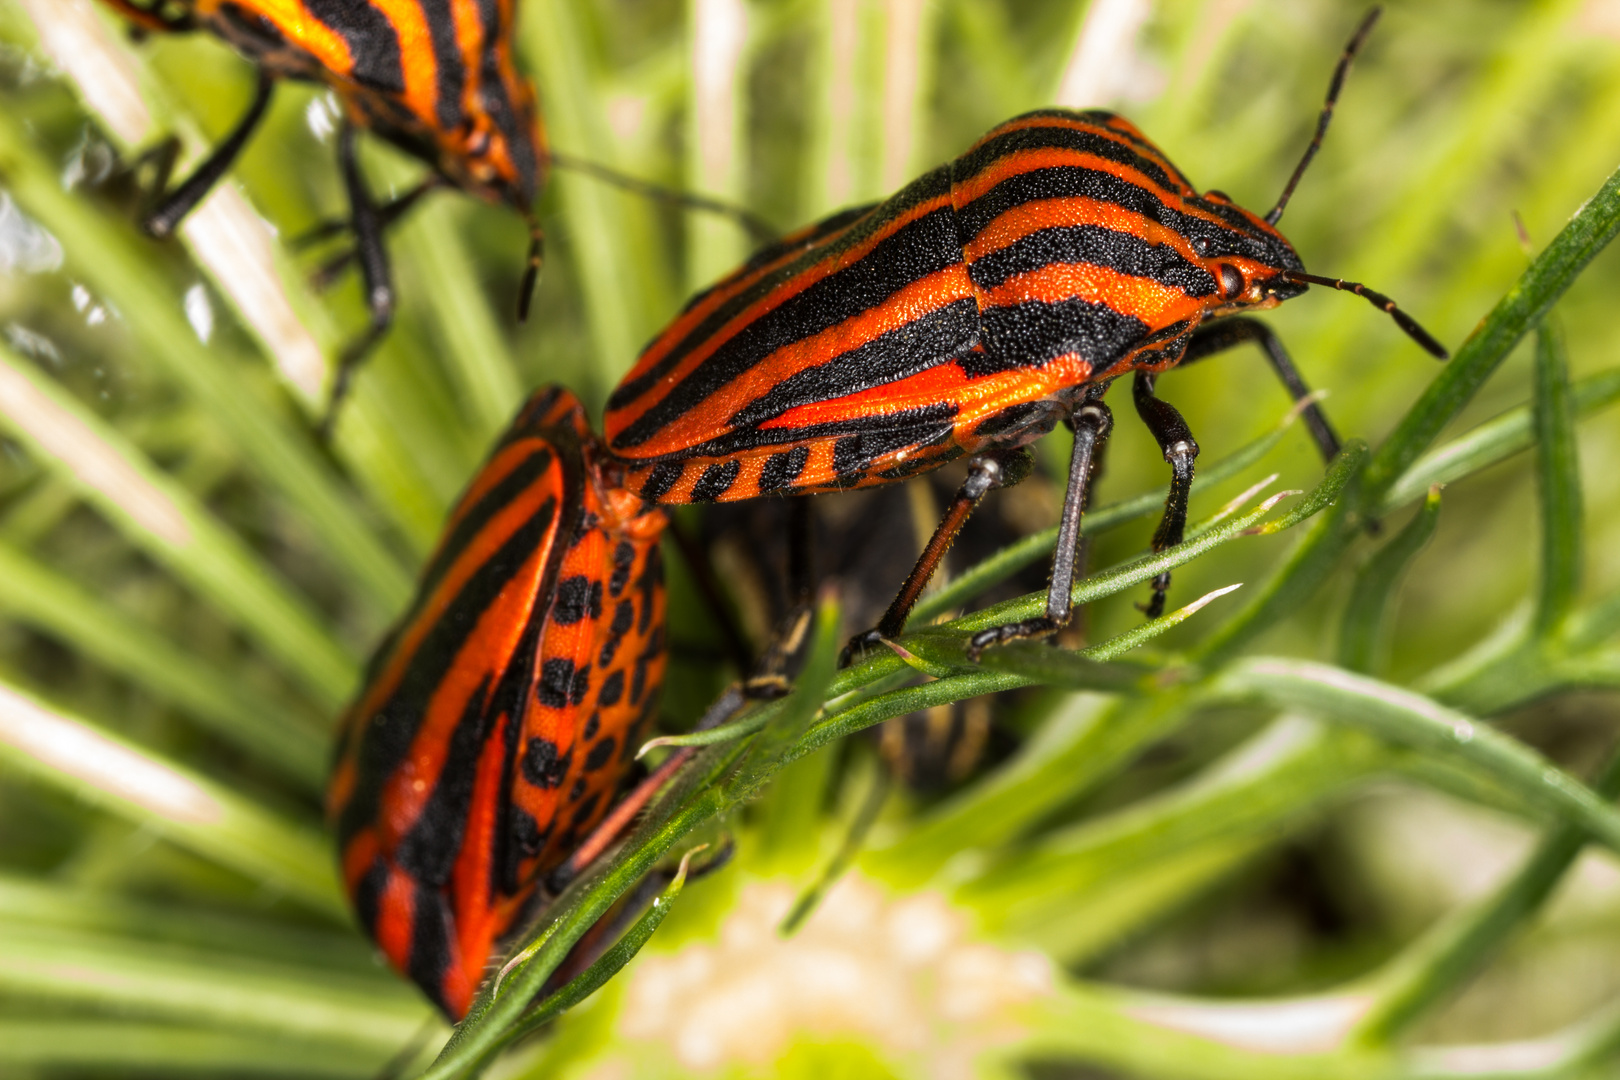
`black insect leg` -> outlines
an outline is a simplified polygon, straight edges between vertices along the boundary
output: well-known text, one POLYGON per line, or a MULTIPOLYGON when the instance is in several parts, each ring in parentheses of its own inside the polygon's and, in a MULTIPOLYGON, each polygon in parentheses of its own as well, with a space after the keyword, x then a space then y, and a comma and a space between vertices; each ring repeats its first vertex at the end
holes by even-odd
MULTIPOLYGON (((254 98, 247 112, 227 138, 217 145, 210 155, 188 178, 172 191, 166 191, 168 169, 162 164, 163 158, 159 155, 158 201, 142 222, 143 229, 153 238, 164 239, 171 235, 185 216, 202 200, 231 166, 262 119, 270 102, 275 82, 274 78, 261 68, 254 98)), ((172 168, 172 157, 167 164, 172 168)))
POLYGON ((395 297, 389 262, 382 238, 382 217, 360 174, 355 145, 356 128, 346 123, 339 132, 338 155, 341 172, 350 201, 355 245, 366 303, 370 313, 370 327, 344 348, 339 358, 327 406, 318 428, 322 440, 330 438, 338 409, 347 394, 354 371, 389 328, 394 317, 395 297))
MULTIPOLYGON (((428 177, 404 193, 377 207, 377 216, 381 232, 390 229, 408 213, 424 195, 444 186, 444 180, 435 174, 428 177)), ((310 277, 311 286, 317 293, 330 288, 357 259, 357 248, 349 248, 338 253, 319 266, 310 277)), ((296 251, 309 248, 352 229, 352 219, 324 221, 289 242, 289 248, 296 251)))
MULTIPOLYGON (((1180 364, 1184 365, 1249 342, 1258 345, 1295 402, 1305 401, 1311 394, 1277 335, 1266 323, 1253 318, 1238 316, 1224 318, 1207 323, 1194 332, 1180 364)), ((1317 402, 1312 401, 1303 409, 1303 419, 1324 460, 1330 462, 1338 455, 1340 440, 1317 402)))
MULTIPOLYGON (((1133 383, 1133 400, 1139 414, 1153 435, 1172 470, 1172 481, 1166 501, 1164 514, 1152 540, 1154 553, 1181 543, 1184 535, 1195 462, 1199 449, 1185 421, 1173 406, 1154 395, 1155 375, 1138 370, 1133 383)), ((1153 597, 1144 610, 1150 620, 1162 616, 1172 574, 1167 570, 1153 579, 1153 597)))
POLYGON ((1083 512, 1088 500, 1096 458, 1113 425, 1112 412, 1099 400, 1091 400, 1081 406, 1073 416, 1075 440, 1049 584, 1045 615, 980 631, 971 638, 967 651, 969 659, 976 660, 986 647, 1002 642, 1050 634, 1067 626, 1072 614, 1072 591, 1082 532, 1081 527, 1083 512))
POLYGON ((1018 479, 1028 472, 1027 455, 1024 451, 992 451, 973 457, 968 464, 968 474, 907 578, 876 627, 854 636, 846 645, 840 656, 840 666, 848 665, 851 658, 886 639, 891 639, 901 634, 912 609, 973 511, 989 491, 1009 483, 1009 465, 1018 479))

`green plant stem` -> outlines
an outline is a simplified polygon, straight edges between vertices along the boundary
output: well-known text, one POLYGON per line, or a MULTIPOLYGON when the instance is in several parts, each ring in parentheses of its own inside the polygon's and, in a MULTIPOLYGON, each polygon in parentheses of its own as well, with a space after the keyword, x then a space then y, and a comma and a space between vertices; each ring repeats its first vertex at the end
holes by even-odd
MULTIPOLYGON (((1353 1038, 1362 1045, 1378 1045, 1393 1040, 1485 965, 1544 903, 1591 837, 1586 831, 1566 823, 1549 833, 1516 872, 1486 897, 1447 915, 1373 979, 1374 1003, 1356 1026, 1353 1038)), ((1593 790, 1604 799, 1620 798, 1620 753, 1613 754, 1593 782, 1593 790)))
POLYGON ((1576 441, 1574 408, 1563 336, 1555 318, 1549 315, 1537 326, 1533 398, 1542 532, 1539 590, 1530 632, 1541 640, 1558 636, 1574 607, 1580 585, 1583 553, 1582 538, 1583 515, 1580 471, 1576 441))
POLYGON ((347 921, 347 905, 340 892, 327 839, 314 828, 288 822, 242 794, 199 775, 80 718, 49 708, 0 682, 0 763, 144 828, 216 864, 235 871, 330 918, 347 921))
POLYGON ((1375 506, 1473 396, 1525 334, 1535 327, 1591 260, 1620 232, 1620 173, 1613 173, 1495 306, 1373 456, 1365 478, 1366 501, 1375 506))
POLYGON ((251 636, 327 708, 338 708, 351 691, 357 677, 357 660, 329 634, 321 617, 184 488, 153 464, 118 432, 28 363, 0 345, 0 406, 12 415, 0 419, 39 462, 69 484, 135 547, 140 549, 251 636))
POLYGON ((210 1075, 288 1077, 376 1078, 396 1047, 372 1033, 351 1034, 339 1042, 269 1033, 223 1030, 216 1026, 106 1019, 68 1020, 31 1018, 0 1021, 0 1067, 27 1075, 37 1070, 109 1074, 137 1072, 155 1076, 210 1075))
POLYGON ((305 1038, 369 1048, 395 1048, 405 1043, 428 1015, 428 1007, 409 989, 376 970, 366 976, 337 974, 331 971, 152 945, 138 941, 78 933, 25 930, 9 932, 0 944, 0 987, 10 996, 21 996, 57 1007, 108 1011, 180 1024, 207 1024, 222 1030, 271 1032, 295 1041, 305 1038))
POLYGON ((1531 806, 1538 806, 1590 832, 1606 845, 1620 849, 1620 811, 1534 750, 1422 695, 1320 663, 1256 656, 1235 662, 1213 681, 1209 692, 1214 699, 1262 700, 1281 708, 1296 709, 1369 732, 1380 738, 1430 754, 1454 759, 1472 766, 1531 806))
MULTIPOLYGON (((1535 445, 1531 406, 1520 406, 1509 410, 1425 454, 1412 464, 1390 488, 1376 507, 1374 517, 1381 517, 1421 497, 1435 484, 1444 485, 1463 478, 1535 445)), ((1584 418, 1620 401, 1620 370, 1610 370, 1573 383, 1573 396, 1576 416, 1584 418)))
POLYGON ((1380 676, 1387 665, 1392 607, 1397 588, 1411 562, 1433 536, 1440 507, 1439 487, 1431 487, 1423 506, 1399 533, 1379 549, 1357 572, 1341 623, 1339 639, 1339 664, 1352 671, 1380 676))
POLYGON ((185 320, 180 300, 153 271, 150 258, 127 223, 111 221, 75 194, 63 190, 55 168, 40 158, 15 114, 0 109, 0 179, 24 208, 59 239, 73 273, 125 315, 142 348, 142 355, 181 387, 239 448, 243 462, 295 507, 321 539, 321 547, 375 606, 388 613, 402 607, 412 592, 411 576, 397 556, 374 534, 318 457, 307 433, 297 428, 285 412, 238 374, 235 360, 201 345, 185 320))
POLYGON ((308 793, 317 794, 324 788, 329 752, 327 735, 309 717, 307 708, 269 699, 261 689, 249 688, 202 662, 74 582, 0 540, 0 609, 12 618, 34 626, 184 710, 209 731, 295 780, 308 793))

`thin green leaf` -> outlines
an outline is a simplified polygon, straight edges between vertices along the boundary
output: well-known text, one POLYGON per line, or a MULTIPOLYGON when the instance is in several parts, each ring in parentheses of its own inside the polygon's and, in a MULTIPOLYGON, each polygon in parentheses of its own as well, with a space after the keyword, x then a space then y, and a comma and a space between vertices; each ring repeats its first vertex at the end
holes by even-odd
POLYGON ((420 996, 378 968, 367 974, 347 974, 225 954, 155 945, 137 940, 77 932, 12 929, 0 941, 0 990, 63 1010, 69 1008, 108 1011, 183 1024, 207 1024, 222 1030, 271 1032, 295 1041, 306 1038, 374 1049, 394 1049, 407 1042, 430 1013, 420 996))
POLYGON ((1574 409, 1562 330, 1550 314, 1537 326, 1534 409, 1542 535, 1540 586, 1532 625, 1534 634, 1546 639, 1559 633, 1573 610, 1580 585, 1583 552, 1582 537, 1583 511, 1574 409))
POLYGON ((1366 469, 1365 490, 1368 503, 1379 505, 1395 483, 1470 400, 1522 337, 1535 327, 1591 261, 1620 231, 1620 171, 1616 171, 1580 209, 1491 311, 1377 451, 1366 469))
MULTIPOLYGON (((1373 1003, 1356 1027, 1355 1039, 1366 1046, 1389 1042, 1456 991, 1476 972, 1481 969, 1542 906, 1587 843, 1586 831, 1565 824, 1548 834, 1514 874, 1486 896, 1449 914, 1406 949, 1375 978, 1373 1003)), ((1620 797, 1620 754, 1613 754, 1596 779, 1592 789, 1605 800, 1620 797)))
POLYGON ((138 1072, 161 1076, 192 1075, 350 1077, 360 1080, 377 1077, 394 1050, 379 1040, 350 1037, 336 1043, 276 1033, 227 1031, 214 1026, 107 1019, 44 1019, 32 1016, 19 1020, 0 1020, 0 1067, 21 1070, 60 1070, 111 1075, 138 1072))
POLYGON ((1620 813, 1599 796, 1537 752, 1475 720, 1416 693, 1334 667, 1307 661, 1261 657, 1239 660, 1214 680, 1210 692, 1217 698, 1260 699, 1281 708, 1295 709, 1361 729, 1397 744, 1465 762, 1529 804, 1548 810, 1588 831, 1608 846, 1620 848, 1620 813))
MULTIPOLYGON (((1520 406, 1503 413, 1423 455, 1393 484, 1376 507, 1374 517, 1381 517, 1421 497, 1435 484, 1448 484, 1482 470, 1534 445, 1533 418, 1530 406, 1520 406)), ((1620 369, 1580 379, 1572 386, 1576 415, 1584 419, 1620 400, 1620 369)))
POLYGON ((1212 669, 1226 663, 1254 639, 1302 606, 1333 570, 1359 529, 1360 474, 1367 457, 1367 446, 1358 440, 1348 442, 1330 467, 1324 479, 1289 517, 1308 508, 1318 512, 1327 509, 1296 544, 1281 568, 1236 616, 1232 617, 1199 645, 1192 655, 1201 664, 1212 669))
POLYGON ((1350 670, 1380 676, 1387 666, 1393 601, 1397 588, 1412 560, 1426 545, 1434 533, 1440 507, 1440 488, 1432 486, 1423 507, 1398 533, 1386 543, 1358 570, 1341 624, 1339 638, 1339 663, 1350 670))
POLYGON ((347 921, 347 905, 340 891, 328 842, 318 830, 290 823, 225 785, 214 782, 77 717, 50 708, 0 682, 0 762, 143 827, 208 860, 282 892, 328 917, 347 921))
POLYGON ((324 788, 329 756, 328 736, 305 708, 268 698, 262 688, 250 687, 198 659, 87 590, 5 543, 0 541, 0 612, 57 638, 112 671, 119 672, 157 696, 175 703, 211 732, 299 782, 307 793, 318 793, 324 788))
MULTIPOLYGON (((467 413, 476 443, 486 444, 509 423, 523 397, 523 389, 506 336, 495 317, 477 267, 460 236, 466 208, 460 200, 441 199, 419 209, 397 239, 398 254, 406 257, 420 276, 439 348, 437 352, 456 390, 456 400, 467 413)), ((514 279, 521 273, 526 237, 521 242, 514 237, 510 270, 514 279)))
POLYGON ((538 1004, 507 1032, 503 1044, 508 1044, 550 1022, 594 993, 633 959, 665 919, 684 888, 693 856, 704 850, 707 845, 699 845, 686 853, 682 858, 675 876, 652 900, 647 909, 623 935, 584 971, 538 1004))
POLYGON ((0 182, 60 241, 73 274, 124 314, 143 349, 143 355, 179 385, 240 446, 244 463, 301 512, 321 540, 323 548, 380 610, 392 612, 403 606, 413 590, 411 574, 368 527, 329 469, 321 464, 309 436, 239 375, 235 360, 201 345, 185 320, 181 302, 152 271, 149 258, 128 223, 110 221, 79 196, 64 190, 54 168, 37 154, 15 115, 0 109, 0 182))
POLYGON ((0 423, 16 434, 39 463, 70 484, 134 545, 195 591, 196 595, 242 628, 329 708, 339 707, 351 691, 358 673, 356 659, 328 633, 320 615, 269 570, 266 564, 180 485, 160 470, 116 431, 33 366, 0 345, 0 423))

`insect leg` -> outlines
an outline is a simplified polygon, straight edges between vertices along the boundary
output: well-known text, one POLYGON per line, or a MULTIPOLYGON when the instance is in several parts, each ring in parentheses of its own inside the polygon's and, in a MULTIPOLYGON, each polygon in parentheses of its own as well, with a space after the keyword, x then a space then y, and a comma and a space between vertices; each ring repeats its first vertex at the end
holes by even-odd
POLYGON ((846 665, 853 656, 903 632, 909 614, 972 512, 989 491, 1004 484, 1008 461, 1004 453, 993 451, 973 457, 968 464, 968 474, 900 590, 875 628, 856 635, 845 647, 840 657, 840 666, 846 665))
POLYGON ((1097 454, 1113 426, 1112 412, 1099 399, 1085 402, 1074 414, 1075 440, 1049 584, 1045 615, 988 629, 973 634, 967 649, 968 659, 976 660, 985 648, 993 644, 1052 633, 1068 625, 1072 612, 1072 590, 1081 536, 1082 514, 1087 501, 1097 454))
POLYGON ((273 77, 261 68, 254 99, 247 112, 230 134, 188 178, 172 191, 160 191, 156 205, 146 216, 142 224, 145 231, 154 238, 162 239, 170 236, 181 221, 208 193, 230 167, 261 120, 270 102, 275 82, 273 77))
MULTIPOLYGON (((1266 323, 1253 318, 1238 316, 1224 318, 1207 323, 1194 332, 1180 364, 1183 365, 1249 342, 1258 345, 1295 402, 1305 401, 1311 394, 1277 335, 1266 323)), ((1304 407, 1303 419, 1325 462, 1330 462, 1339 452, 1340 440, 1317 402, 1312 401, 1304 407)))
MULTIPOLYGON (((1133 400, 1139 414, 1153 435, 1172 470, 1172 481, 1166 501, 1164 514, 1152 540, 1154 553, 1181 543, 1184 534, 1195 461, 1199 449, 1185 421, 1173 406, 1154 395, 1155 375, 1138 370, 1133 383, 1133 400)), ((1153 597, 1144 610, 1150 620, 1161 616, 1172 574, 1166 571, 1153 578, 1153 597)))
POLYGON ((371 326, 346 347, 340 356, 325 412, 318 426, 318 434, 323 441, 330 438, 338 408, 346 396, 355 369, 388 330, 394 317, 395 296, 387 254, 382 239, 382 219, 360 173, 355 151, 356 128, 346 123, 339 134, 338 157, 345 185, 350 199, 355 245, 371 326))
MULTIPOLYGON (((405 216, 425 194, 444 186, 444 180, 436 174, 431 174, 416 185, 376 208, 381 228, 387 230, 405 216)), ((288 241, 288 248, 294 251, 302 251, 350 231, 352 223, 351 219, 326 219, 288 241)), ((354 261, 356 253, 351 249, 339 253, 317 270, 311 279, 316 290, 327 287, 354 261)))

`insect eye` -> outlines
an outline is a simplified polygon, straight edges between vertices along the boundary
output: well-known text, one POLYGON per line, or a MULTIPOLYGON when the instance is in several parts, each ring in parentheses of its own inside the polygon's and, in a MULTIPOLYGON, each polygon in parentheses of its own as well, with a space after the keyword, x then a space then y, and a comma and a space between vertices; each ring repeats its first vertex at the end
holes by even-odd
POLYGON ((1246 283, 1242 274, 1233 264, 1223 263, 1218 268, 1218 285, 1221 297, 1225 300, 1233 300, 1242 294, 1246 288, 1246 283))

